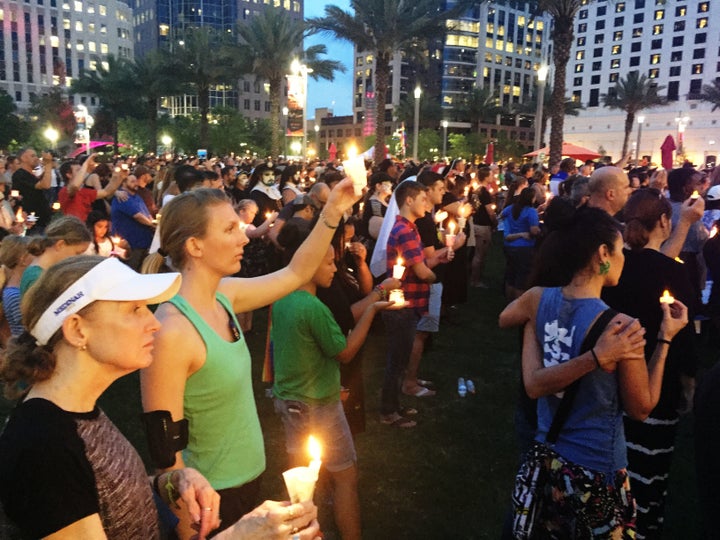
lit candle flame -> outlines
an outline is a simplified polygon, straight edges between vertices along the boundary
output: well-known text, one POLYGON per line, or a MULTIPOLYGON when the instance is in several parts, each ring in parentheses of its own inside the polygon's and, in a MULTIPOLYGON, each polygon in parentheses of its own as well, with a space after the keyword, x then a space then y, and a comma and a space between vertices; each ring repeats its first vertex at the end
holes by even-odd
POLYGON ((23 215, 22 208, 18 208, 17 213, 16 211, 15 218, 16 222, 21 223, 23 223, 25 220, 23 215))
POLYGON ((674 303, 675 299, 670 294, 668 290, 664 290, 662 297, 660 298, 660 302, 663 303, 670 304, 674 303))
POLYGON ((358 155, 358 151, 356 146, 354 145, 350 145, 347 149, 347 154, 350 159, 354 158, 358 155))
POLYGON ((272 213, 267 211, 265 215, 266 219, 270 219, 270 218, 272 215, 272 213))
POLYGON ((448 213, 445 211, 440 211, 435 214, 435 219, 436 223, 440 223, 444 221, 448 216, 448 213))
POLYGON ((694 190, 690 198, 694 200, 699 198, 699 192, 696 190, 694 190))
POLYGON ((396 263, 396 265, 401 266, 403 266, 404 261, 403 261, 402 257, 398 257, 396 263))
POLYGON ((308 439, 308 451, 311 457, 311 461, 308 467, 312 470, 317 474, 319 470, 322 463, 321 459, 322 453, 321 445, 314 436, 310 435, 308 439))
POLYGON ((709 234, 709 238, 713 238, 718 232, 717 226, 713 226, 709 234))
POLYGON ((450 235, 453 235, 455 230, 456 226, 455 222, 450 221, 448 225, 450 235))
POLYGON ((54 202, 52 205, 52 210, 57 211, 61 209, 61 204, 58 202, 54 202))

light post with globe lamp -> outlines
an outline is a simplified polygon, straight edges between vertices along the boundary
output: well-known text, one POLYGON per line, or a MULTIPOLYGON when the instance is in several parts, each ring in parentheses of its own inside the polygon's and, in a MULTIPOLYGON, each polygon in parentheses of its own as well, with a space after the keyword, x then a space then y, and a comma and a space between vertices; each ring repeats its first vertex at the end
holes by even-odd
POLYGON ((418 161, 418 152, 419 130, 419 117, 420 99, 422 92, 420 86, 416 86, 414 93, 415 102, 414 103, 414 118, 413 141, 413 161, 416 162, 418 161))
POLYGON ((443 153, 442 158, 445 159, 447 155, 447 134, 448 122, 447 120, 443 120, 441 124, 443 128, 443 153))
POLYGON ((50 143, 50 149, 54 151, 57 142, 59 138, 59 132, 54 127, 50 126, 44 130, 43 135, 50 143))
POLYGON ((320 127, 317 123, 314 125, 314 129, 316 138, 316 154, 318 158, 320 157, 319 136, 320 127))
POLYGON ((636 146, 636 167, 640 167, 641 151, 641 146, 640 148, 641 140, 642 128, 645 121, 645 116, 640 114, 637 118, 638 128, 636 146))
MULTIPOLYGON (((539 150, 541 144, 542 126, 542 121, 544 102, 545 87, 549 69, 547 65, 543 63, 539 67, 537 72, 538 82, 538 86, 537 105, 535 121, 534 152, 535 151, 539 150)), ((539 153, 536 158, 536 162, 541 162, 539 153)))
POLYGON ((171 147, 173 140, 171 136, 167 134, 163 134, 161 138, 161 141, 163 145, 166 154, 167 153, 172 153, 172 147, 171 147))
POLYGON ((284 137, 284 155, 287 159, 288 147, 287 143, 288 133, 288 116, 289 110, 287 106, 282 107, 282 112, 284 119, 283 125, 284 137))

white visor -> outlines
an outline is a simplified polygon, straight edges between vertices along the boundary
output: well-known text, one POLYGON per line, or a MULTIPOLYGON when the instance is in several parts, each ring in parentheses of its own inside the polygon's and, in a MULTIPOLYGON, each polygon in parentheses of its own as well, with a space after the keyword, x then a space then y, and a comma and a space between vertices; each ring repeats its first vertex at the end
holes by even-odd
POLYGON ((172 298, 180 289, 181 277, 179 273, 150 274, 139 274, 115 258, 108 258, 97 265, 68 287, 45 311, 30 332, 40 345, 45 345, 48 341, 62 326, 64 320, 95 301, 145 301, 149 304, 157 304, 172 298))

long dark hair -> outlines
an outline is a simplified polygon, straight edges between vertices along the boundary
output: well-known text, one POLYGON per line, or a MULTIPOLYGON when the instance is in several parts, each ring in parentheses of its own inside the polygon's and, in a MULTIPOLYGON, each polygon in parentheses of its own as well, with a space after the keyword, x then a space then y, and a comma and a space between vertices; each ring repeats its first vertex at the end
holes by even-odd
POLYGON ((517 220, 519 218, 523 208, 532 206, 535 196, 535 190, 529 187, 522 190, 520 194, 512 204, 512 210, 511 210, 513 218, 517 220))

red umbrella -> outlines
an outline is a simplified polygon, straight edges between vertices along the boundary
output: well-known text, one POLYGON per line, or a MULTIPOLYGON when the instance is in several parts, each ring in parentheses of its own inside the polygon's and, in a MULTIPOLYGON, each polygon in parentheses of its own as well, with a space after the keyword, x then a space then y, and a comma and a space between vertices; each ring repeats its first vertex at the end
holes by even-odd
POLYGON ((335 144, 336 143, 331 143, 328 149, 329 157, 329 161, 333 161, 336 159, 337 155, 337 148, 335 144))
POLYGON ((488 165, 492 164, 494 160, 494 144, 492 141, 488 143, 485 156, 484 159, 484 163, 488 165))
POLYGON ((670 171, 673 167, 673 152, 676 148, 674 139, 671 134, 667 136, 661 146, 661 161, 663 168, 670 171))
MULTIPOLYGON (((562 145, 561 155, 581 160, 595 159, 602 156, 601 154, 589 149, 580 146, 565 142, 562 145)), ((538 150, 525 154, 524 157, 534 157, 540 154, 549 155, 550 151, 549 145, 538 150)))

